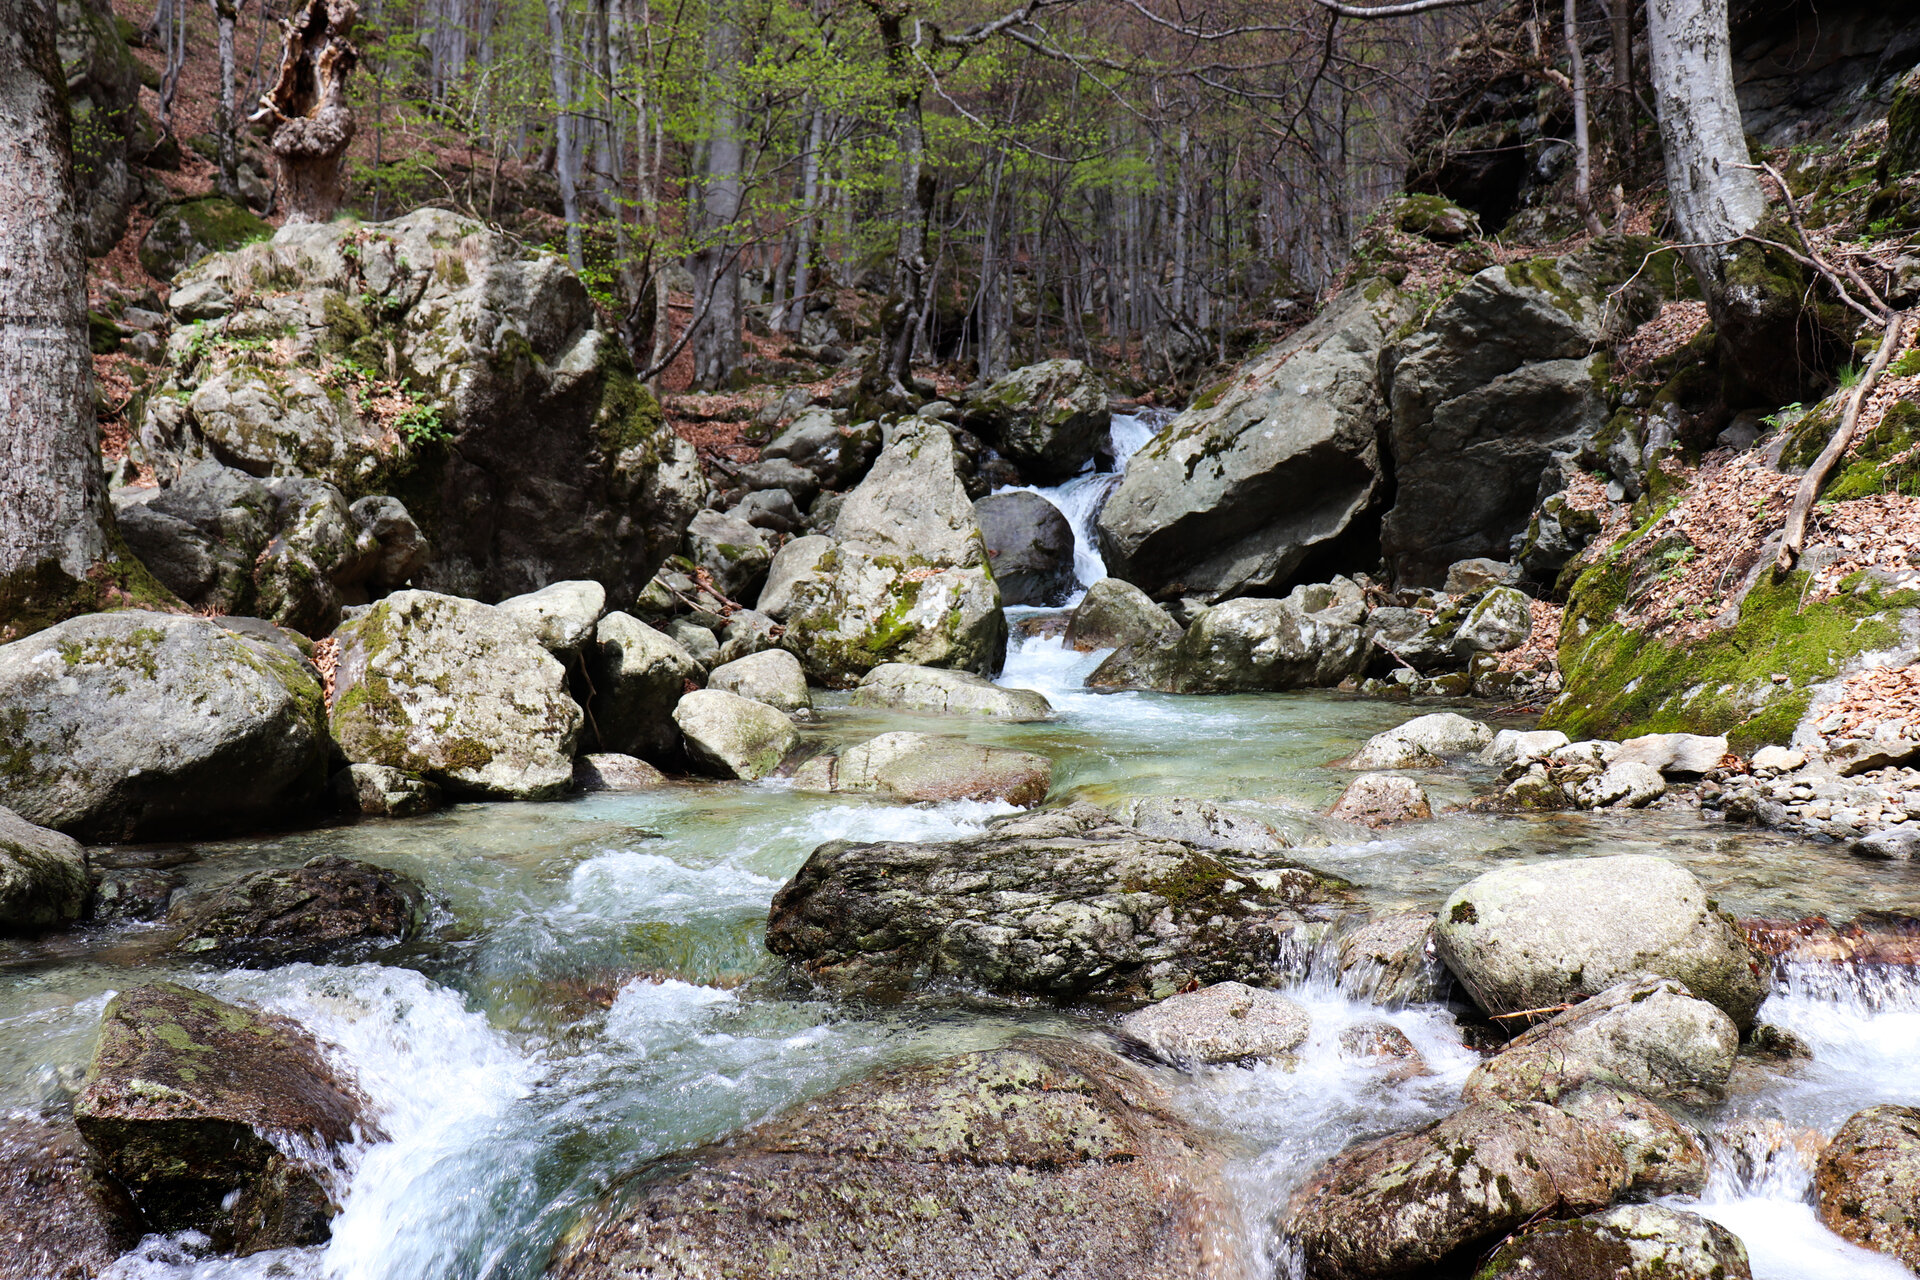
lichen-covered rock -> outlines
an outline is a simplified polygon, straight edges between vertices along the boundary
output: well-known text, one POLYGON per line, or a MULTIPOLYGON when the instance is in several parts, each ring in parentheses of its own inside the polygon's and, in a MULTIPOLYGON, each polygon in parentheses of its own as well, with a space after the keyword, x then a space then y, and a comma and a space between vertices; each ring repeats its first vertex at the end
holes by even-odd
POLYGON ((1127 1015, 1118 1023, 1121 1033, 1177 1065, 1206 1065, 1265 1060, 1284 1056, 1305 1040, 1311 1028, 1310 1016, 1298 1003, 1279 993, 1228 981, 1173 995, 1127 1015))
POLYGON ((644 1168, 557 1245, 549 1274, 556 1280, 700 1280, 781 1275, 797 1280, 945 1280, 948 1276, 1045 1276, 1060 1280, 1230 1280, 1246 1264, 1220 1168, 1223 1153, 1176 1110, 1166 1089, 1141 1069, 1100 1048, 1056 1039, 1022 1038, 1003 1048, 890 1070, 836 1091, 727 1141, 644 1168))
POLYGON ((771 617, 750 609, 739 609, 731 616, 717 637, 720 643, 714 656, 713 665, 715 669, 743 658, 776 649, 781 628, 771 617))
POLYGON ((1079 651, 1156 644, 1169 648, 1177 644, 1184 630, 1141 589, 1118 578, 1106 577, 1092 584, 1070 617, 1065 637, 1066 646, 1079 651))
POLYGON ((887 663, 875 667, 862 678, 851 699, 853 705, 928 714, 974 716, 1020 723, 1050 719, 1054 712, 1044 695, 1030 690, 1003 688, 973 673, 902 663, 887 663))
POLYGON ((801 663, 790 653, 781 649, 768 649, 718 665, 710 673, 708 687, 746 697, 789 713, 809 713, 813 707, 801 663))
POLYGON ((170 983, 159 983, 119 994, 107 1005, 84 1087, 74 1105, 75 1123, 110 1172, 128 1189, 151 1230, 167 1232, 191 1229, 209 1233, 218 1247, 239 1254, 327 1240, 339 1170, 336 1153, 355 1133, 378 1135, 355 1088, 327 1066, 312 1038, 296 1026, 170 983))
POLYGON ((1525 1230, 1500 1246, 1475 1274, 1475 1280, 1504 1280, 1508 1277, 1537 1277, 1555 1280, 1752 1280, 1745 1245, 1723 1226, 1698 1215, 1659 1205, 1625 1205, 1568 1221, 1545 1222, 1525 1230))
POLYGON ((665 785, 666 779, 660 770, 638 757, 616 753, 587 753, 576 759, 574 780, 575 790, 588 793, 606 791, 622 792, 652 790, 665 785))
POLYGON ((157 279, 168 280, 210 255, 233 250, 273 235, 273 227, 239 203, 220 195, 208 195, 167 203, 158 210, 137 251, 142 267, 157 279))
POLYGON ((1601 1127, 1621 1154, 1630 1174, 1629 1194, 1638 1196, 1697 1195, 1707 1186, 1711 1162, 1703 1139, 1681 1124, 1656 1102, 1612 1085, 1593 1081, 1561 1094, 1555 1104, 1560 1110, 1601 1127))
POLYGON ((130 153, 135 153, 144 113, 140 106, 141 68, 122 33, 110 0, 61 0, 56 6, 56 49, 64 79, 71 129, 77 231, 90 258, 109 254, 126 232, 130 208, 140 198, 141 186, 130 168, 130 153))
POLYGON ((28 821, 95 842, 152 835, 206 833, 247 823, 281 822, 318 802, 326 783, 327 737, 322 689, 316 673, 290 650, 203 618, 129 610, 77 617, 0 648, 0 801, 28 821))
POLYGON ((1600 1127, 1538 1102, 1512 1106, 1469 1106, 1419 1130, 1354 1144, 1330 1161, 1294 1195, 1283 1216, 1283 1230, 1301 1247, 1310 1275, 1327 1280, 1388 1280, 1446 1264, 1465 1264, 1488 1245, 1539 1214, 1602 1210, 1630 1185, 1630 1174, 1621 1155, 1600 1127))
POLYGON ((1524 594, 1511 587, 1498 587, 1488 591, 1473 605, 1459 625, 1451 645, 1456 658, 1465 662, 1480 653, 1505 652, 1519 647, 1527 641, 1532 631, 1531 602, 1524 594))
POLYGON ((1292 842, 1275 827, 1255 817, 1210 800, 1177 797, 1149 796, 1124 799, 1109 809, 1120 822, 1149 836, 1180 841, 1204 849, 1231 849, 1249 853, 1277 852, 1291 847, 1292 842))
POLYGON ((1714 1006, 1692 997, 1683 984, 1667 978, 1644 978, 1618 984, 1533 1027, 1474 1069, 1462 1091, 1466 1101, 1558 1101, 1561 1095, 1594 1080, 1647 1096, 1705 1104, 1721 1100, 1739 1048, 1739 1033, 1729 1016, 1714 1006))
POLYGON ((560 258, 446 211, 424 208, 393 221, 289 224, 265 241, 209 258, 180 275, 168 302, 180 321, 167 351, 180 396, 153 396, 139 432, 146 456, 162 476, 207 456, 258 475, 301 476, 331 483, 351 499, 387 493, 403 500, 434 552, 415 585, 493 601, 569 578, 599 580, 616 599, 630 599, 677 546, 707 493, 694 448, 668 429, 651 394, 636 379, 622 342, 597 326, 590 297, 560 258), (254 350, 267 339, 276 347, 269 365, 254 350))
POLYGON ((761 531, 734 514, 704 509, 688 525, 686 537, 687 557, 698 567, 707 570, 716 589, 729 599, 744 601, 758 599, 773 556, 761 531))
POLYGON ((555 582, 537 591, 502 600, 497 607, 523 622, 538 643, 556 656, 566 659, 578 654, 593 637, 596 624, 606 611, 606 590, 600 583, 589 580, 555 582))
POLYGON ((69 1120, 17 1114, 0 1119, 0 1280, 90 1280, 103 1272, 144 1233, 140 1216, 126 1192, 106 1173, 69 1120))
POLYGON ((1442 907, 1434 941, 1441 957, 1487 1014, 1501 1014, 1585 999, 1627 979, 1645 976, 1676 979, 1695 996, 1722 1009, 1741 1030, 1751 1025, 1771 986, 1770 967, 1752 952, 1736 925, 1708 900, 1703 886, 1689 871, 1665 859, 1641 855, 1619 855, 1509 866, 1484 874, 1456 890, 1442 907))
POLYGON ((1176 650, 1150 643, 1122 647, 1110 654, 1085 679, 1088 688, 1104 692, 1140 691, 1174 692, 1176 686, 1176 650))
POLYGON ((752 781, 770 775, 799 741, 799 733, 788 716, 774 707, 728 692, 706 688, 683 695, 672 716, 683 735, 691 761, 705 771, 723 777, 752 781))
POLYGON ((182 953, 252 967, 267 967, 300 961, 357 959, 376 949, 414 939, 425 922, 427 904, 423 887, 412 877, 366 862, 321 854, 297 868, 258 870, 203 893, 173 901, 167 920, 182 933, 176 948, 182 953))
POLYGON ((1158 596, 1180 590, 1214 600, 1286 585, 1314 551, 1338 539, 1375 503, 1384 482, 1379 441, 1388 415, 1378 376, 1379 356, 1401 324, 1415 315, 1414 302, 1377 279, 1347 291, 1306 327, 1242 365, 1220 385, 1206 389, 1162 433, 1136 453, 1096 521, 1100 548, 1110 572, 1158 596))
POLYGON ((1217 693, 1333 687, 1356 672, 1361 657, 1364 608, 1357 588, 1345 578, 1331 583, 1297 587, 1284 599, 1234 599, 1203 611, 1189 627, 1174 650, 1174 689, 1183 693, 1217 693))
POLYGON ((1371 772, 1362 774, 1349 783, 1329 812, 1330 817, 1371 827, 1380 827, 1401 822, 1432 817, 1432 808, 1426 792, 1416 780, 1398 774, 1371 772))
POLYGON ((1437 767, 1444 759, 1481 752, 1493 744, 1493 731, 1485 724, 1454 713, 1444 712, 1420 716, 1370 738, 1348 762, 1350 768, 1368 770, 1437 767))
POLYGON ((1518 577, 1518 570, 1513 564, 1484 557, 1477 557, 1456 562, 1448 567, 1443 589, 1447 595, 1456 596, 1486 592, 1493 588, 1512 586, 1518 577))
POLYGON ((84 846, 67 835, 32 824, 10 810, 0 806, 0 933, 27 931, 60 925, 78 918, 87 904, 90 888, 88 857, 84 846))
POLYGON ((795 784, 807 789, 885 794, 906 802, 944 802, 960 800, 1008 803, 1028 808, 1043 802, 1051 786, 1052 762, 1037 753, 980 746, 960 739, 908 732, 892 732, 849 747, 837 757, 816 757, 795 773, 795 784))
POLYGON ((1280 977, 1273 960, 1282 939, 1310 937, 1348 892, 1345 882, 1265 854, 1251 859, 1140 835, 1089 805, 1001 819, 982 835, 946 842, 853 844, 841 840, 821 845, 773 899, 767 945, 814 977, 839 989, 905 993, 941 977, 999 990, 1073 999, 1143 1000, 1168 996, 1189 981, 1270 984, 1280 977))
POLYGON ((144 868, 108 869, 101 874, 88 907, 88 919, 97 922, 136 921, 154 921, 164 917, 173 895, 184 881, 178 873, 144 868))
POLYGON ((570 787, 574 747, 584 716, 568 693, 565 668, 536 641, 519 618, 493 606, 431 592, 408 590, 393 595, 357 614, 341 627, 331 723, 340 750, 349 762, 380 764, 424 777, 453 793, 511 799, 553 799, 570 787))
POLYGON ((1601 772, 1578 778, 1559 778, 1566 796, 1577 807, 1590 809, 1643 807, 1664 795, 1668 787, 1658 771, 1643 763, 1627 761, 1611 763, 1601 772))
POLYGON ((1820 1220, 1831 1230, 1858 1245, 1893 1257, 1909 1268, 1920 1272, 1920 1222, 1915 1206, 1920 1204, 1920 1110, 1908 1106, 1878 1105, 1855 1114, 1844 1123, 1818 1159, 1815 1184, 1820 1220))
POLYGON ((875 557, 893 557, 912 567, 982 567, 989 563, 984 539, 958 471, 958 455, 947 427, 936 421, 911 417, 891 427, 886 445, 866 477, 847 497, 834 524, 834 539, 844 546, 852 545, 875 557))
POLYGON ((335 775, 332 785, 336 804, 344 811, 372 816, 398 818, 414 816, 438 808, 441 803, 439 787, 389 766, 359 763, 350 765, 335 775))
POLYGON ((1019 490, 985 496, 974 503, 974 512, 982 530, 996 582, 1001 589, 1004 605, 1061 605, 1076 584, 1073 529, 1057 506, 1034 492, 1019 490))
POLYGON ((1013 461, 1025 476, 1043 484, 1066 479, 1087 465, 1109 428, 1108 392, 1099 377, 1078 360, 1054 359, 1010 371, 967 402, 965 423, 1013 461))
POLYGON ((1559 748, 1568 745, 1567 735, 1554 730, 1528 731, 1504 729, 1497 732, 1492 741, 1479 755, 1480 763, 1504 770, 1515 765, 1523 765, 1546 758, 1559 748))
POLYGON ((672 714, 691 681, 701 674, 695 659, 675 640, 624 612, 606 614, 596 626, 595 638, 588 651, 588 664, 594 689, 592 722, 601 750, 635 755, 658 764, 674 764, 682 758, 681 736, 672 714))

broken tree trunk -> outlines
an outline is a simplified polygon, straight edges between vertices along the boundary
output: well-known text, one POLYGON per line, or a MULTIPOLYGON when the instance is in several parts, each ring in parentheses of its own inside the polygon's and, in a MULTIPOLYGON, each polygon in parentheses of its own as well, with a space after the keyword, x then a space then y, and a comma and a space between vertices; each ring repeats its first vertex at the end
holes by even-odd
POLYGON ((359 14, 355 0, 306 0, 283 25, 284 40, 278 75, 250 122, 269 128, 269 145, 278 162, 281 196, 289 223, 328 221, 342 201, 345 153, 355 133, 355 120, 346 93, 346 82, 360 55, 348 38, 359 14))

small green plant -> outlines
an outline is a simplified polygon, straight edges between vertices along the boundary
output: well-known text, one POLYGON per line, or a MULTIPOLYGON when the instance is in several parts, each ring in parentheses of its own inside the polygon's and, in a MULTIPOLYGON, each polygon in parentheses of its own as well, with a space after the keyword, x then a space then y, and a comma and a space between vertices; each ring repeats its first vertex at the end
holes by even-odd
POLYGON ((1771 428, 1777 429, 1792 425, 1805 415, 1805 406, 1798 401, 1778 408, 1774 413, 1761 418, 1771 428))
POLYGON ((1865 375, 1865 370, 1855 363, 1849 363, 1838 371, 1838 382, 1841 390, 1851 390, 1861 382, 1865 375))
POLYGON ((1920 374, 1920 347, 1907 351, 1890 365, 1888 373, 1890 377, 1902 378, 1920 374))
POLYGON ((440 411, 419 392, 410 390, 407 394, 411 403, 394 420, 393 425, 398 434, 410 444, 418 446, 442 442, 452 438, 452 434, 447 428, 440 411))

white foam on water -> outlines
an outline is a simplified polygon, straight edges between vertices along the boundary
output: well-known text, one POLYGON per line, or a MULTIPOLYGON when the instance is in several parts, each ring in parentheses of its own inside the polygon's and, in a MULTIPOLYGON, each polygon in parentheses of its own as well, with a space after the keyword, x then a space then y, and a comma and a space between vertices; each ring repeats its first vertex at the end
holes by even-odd
POLYGON ((1004 802, 956 801, 924 806, 904 806, 895 804, 839 805, 817 811, 801 822, 786 826, 781 834, 806 842, 807 849, 829 840, 845 840, 861 842, 902 841, 914 842, 948 840, 981 833, 992 819, 1020 812, 1018 807, 1004 802))
POLYGON ((569 888, 569 906, 580 915, 626 920, 641 912, 647 920, 677 922, 765 907, 781 882, 728 864, 702 868, 689 867, 659 853, 623 850, 600 854, 574 867, 569 888))
POLYGON ((607 1015, 606 1032, 643 1058, 671 1052, 699 1035, 719 1010, 735 1008, 739 1002, 732 991, 671 979, 657 981, 635 980, 622 987, 607 1015))

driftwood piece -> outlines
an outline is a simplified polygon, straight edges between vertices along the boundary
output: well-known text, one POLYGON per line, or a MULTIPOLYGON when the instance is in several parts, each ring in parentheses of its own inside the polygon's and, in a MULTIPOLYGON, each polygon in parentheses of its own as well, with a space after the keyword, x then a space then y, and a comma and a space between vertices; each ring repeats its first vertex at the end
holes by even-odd
POLYGON ((290 222, 327 222, 342 201, 344 159, 357 127, 346 93, 347 80, 360 55, 348 38, 359 14, 355 0, 307 0, 283 23, 283 45, 277 76, 249 123, 269 129, 269 144, 280 170, 280 193, 290 222))

